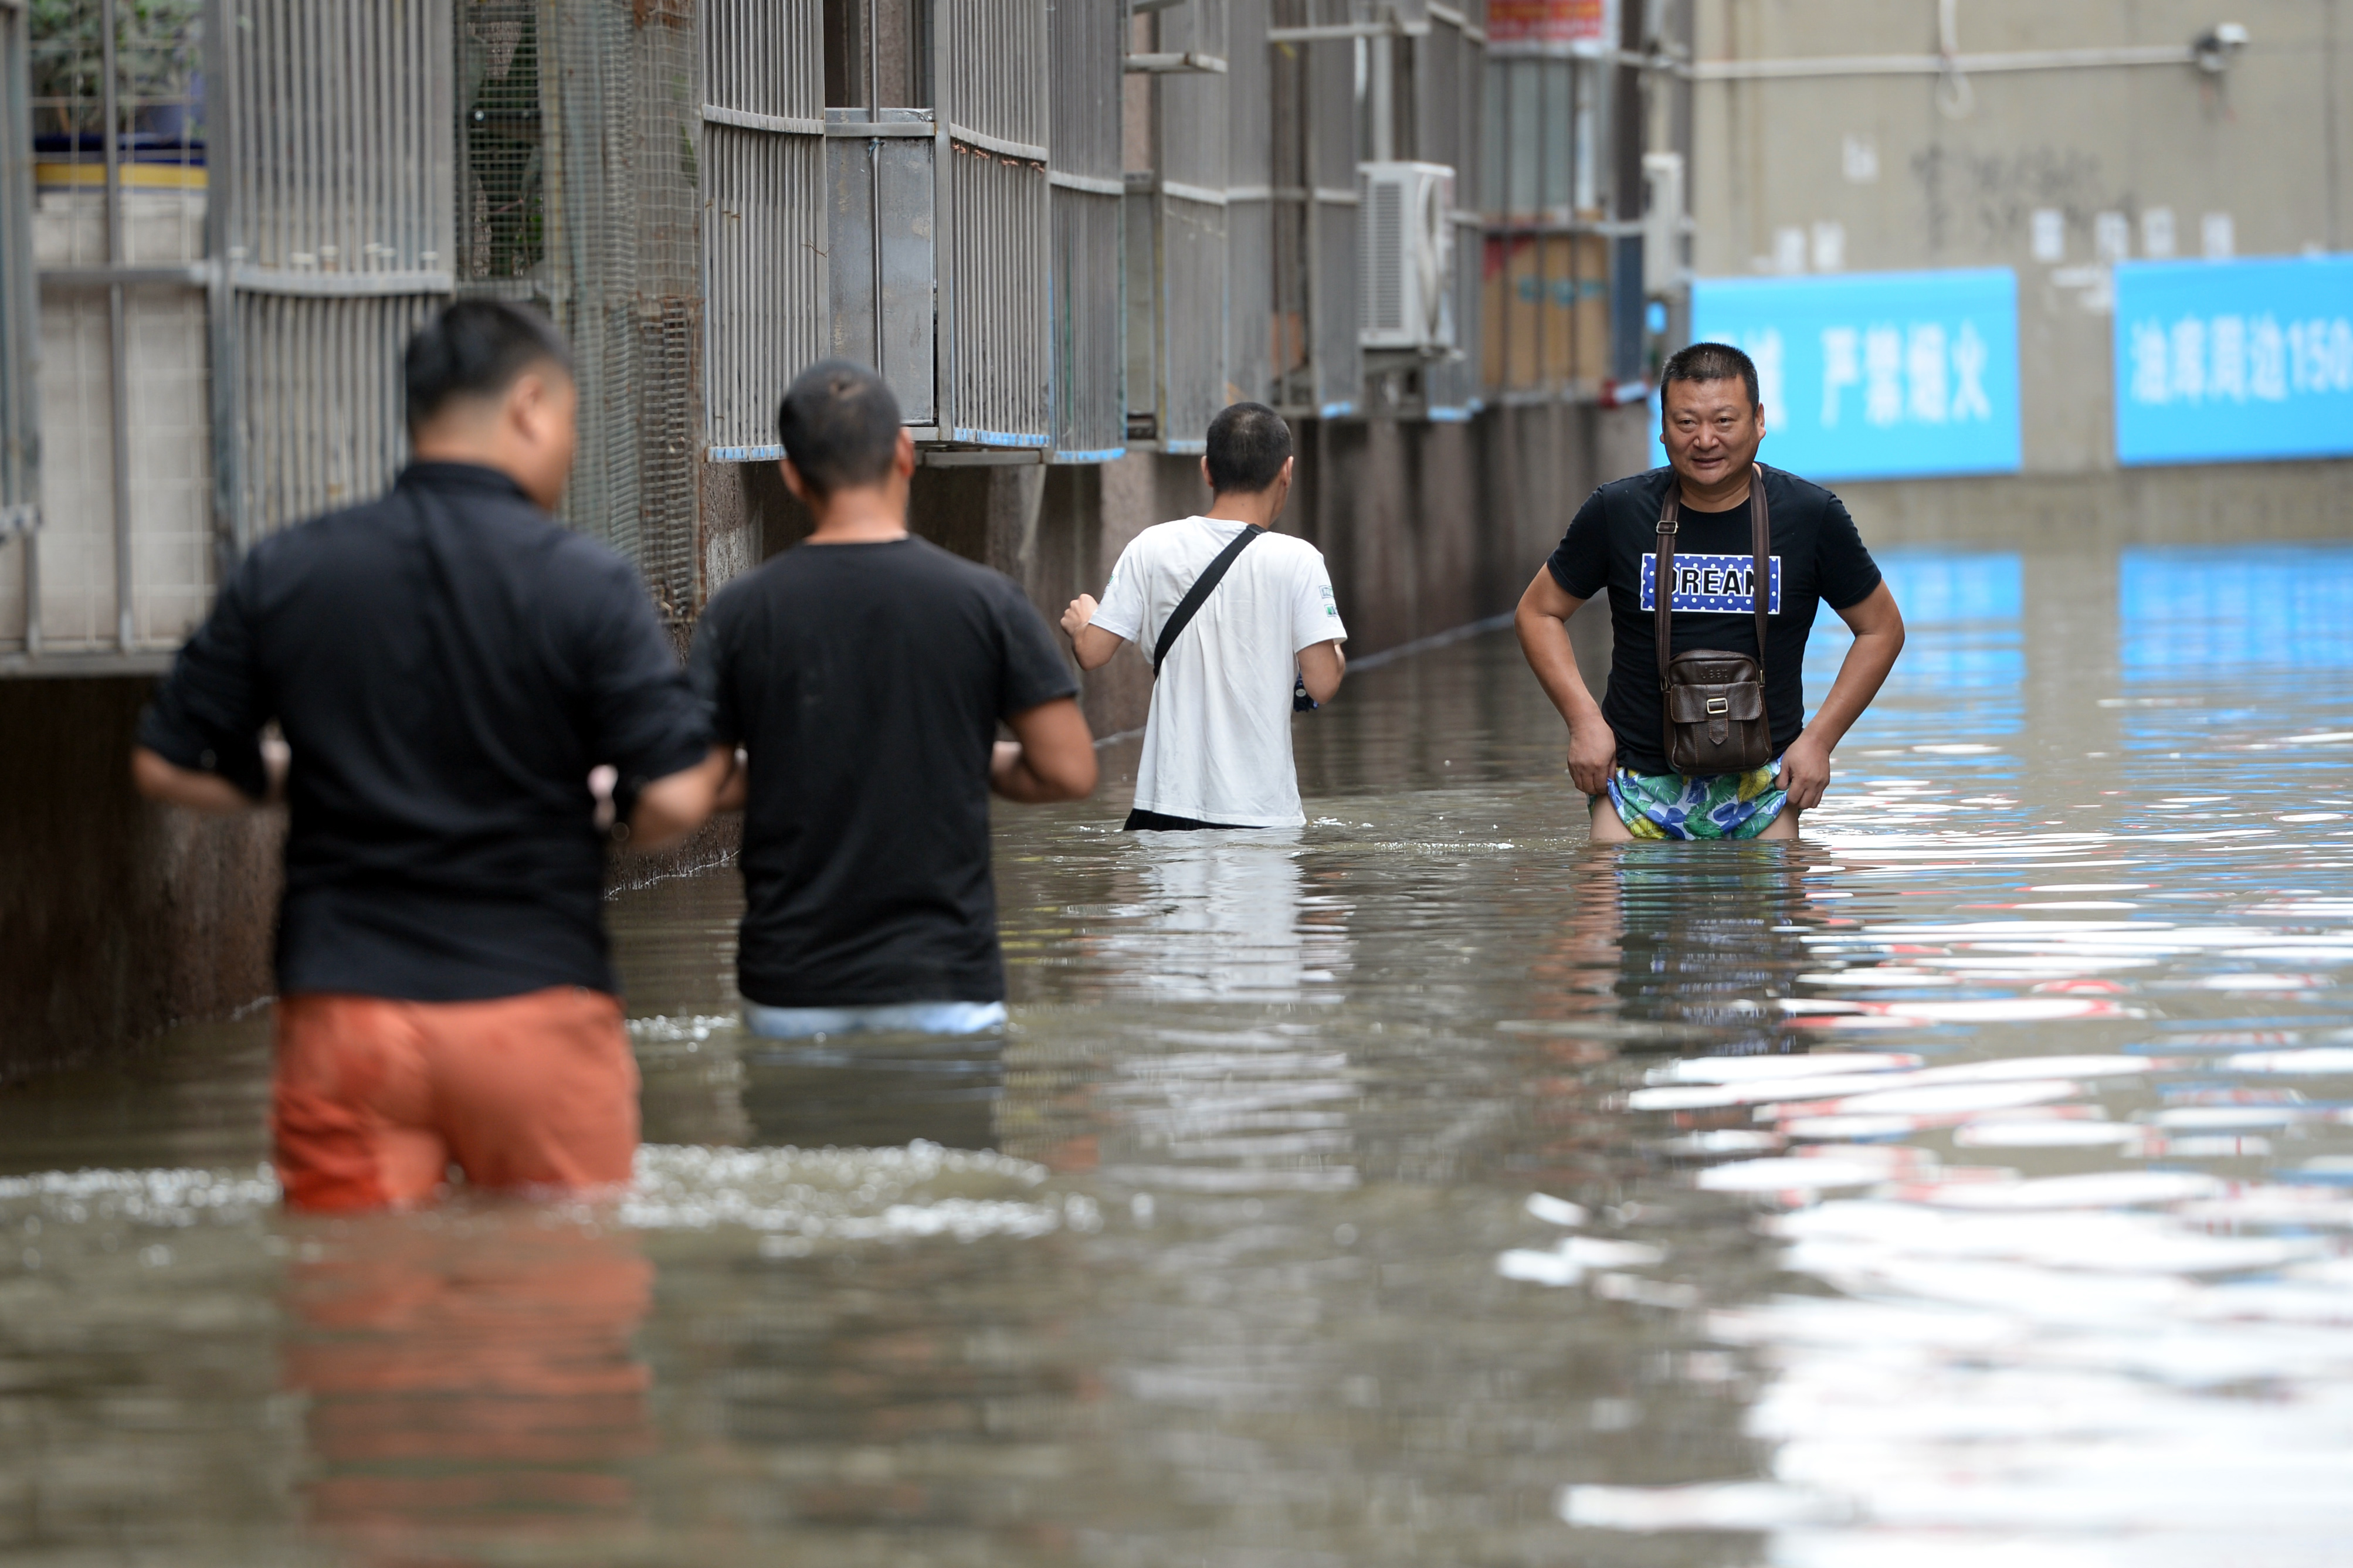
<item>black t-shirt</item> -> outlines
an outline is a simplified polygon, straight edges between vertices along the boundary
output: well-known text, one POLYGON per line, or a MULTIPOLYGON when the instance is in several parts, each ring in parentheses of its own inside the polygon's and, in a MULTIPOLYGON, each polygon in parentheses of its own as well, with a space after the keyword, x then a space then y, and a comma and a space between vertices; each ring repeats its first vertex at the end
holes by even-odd
MULTIPOLYGON (((1582 601, 1608 589, 1613 622, 1612 666, 1602 710, 1616 737, 1619 765, 1641 775, 1671 772, 1664 751, 1652 605, 1645 580, 1654 568, 1658 516, 1674 470, 1669 467, 1603 485, 1581 507, 1548 564, 1562 590, 1582 601)), ((1805 726, 1801 663, 1819 603, 1849 609, 1873 593, 1882 578, 1842 502, 1831 491, 1760 463, 1770 521, 1770 552, 1777 595, 1768 597, 1767 647, 1763 659, 1767 709, 1776 755, 1796 739, 1805 726)), ((1718 649, 1757 656, 1753 605, 1742 586, 1754 566, 1750 515, 1746 500, 1736 510, 1714 513, 1682 509, 1675 547, 1677 586, 1672 604, 1672 650, 1718 649)))
POLYGON ((249 551, 141 719, 139 742, 177 765, 216 772, 255 796, 265 787, 257 732, 276 719, 293 753, 277 967, 280 993, 339 993, 433 1002, 488 999, 562 984, 616 990, 602 925, 603 854, 587 776, 600 763, 617 768, 627 791, 701 763, 711 744, 707 723, 633 568, 601 544, 556 524, 504 474, 468 464, 412 464, 383 499, 291 528, 249 551))
POLYGON ((749 795, 741 857, 748 900, 739 943, 739 988, 749 1000, 771 1006, 849 1006, 919 1001, 999 1001, 1005 994, 990 868, 988 769, 999 721, 1078 689, 1045 623, 1012 581, 913 537, 885 543, 799 544, 721 591, 702 615, 689 667, 721 741, 746 750, 749 795))

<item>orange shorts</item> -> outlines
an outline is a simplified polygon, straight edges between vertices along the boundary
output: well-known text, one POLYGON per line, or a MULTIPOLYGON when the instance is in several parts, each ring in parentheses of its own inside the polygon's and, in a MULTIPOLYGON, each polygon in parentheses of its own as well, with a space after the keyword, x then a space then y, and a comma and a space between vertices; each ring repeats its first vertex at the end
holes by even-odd
POLYGON ((320 1211, 410 1206, 430 1199, 456 1163, 471 1184, 492 1188, 598 1186, 629 1180, 638 1135, 638 1078, 617 1000, 602 992, 567 986, 482 1002, 422 1003, 325 993, 286 996, 279 1001, 272 1128, 277 1170, 290 1207, 320 1211))

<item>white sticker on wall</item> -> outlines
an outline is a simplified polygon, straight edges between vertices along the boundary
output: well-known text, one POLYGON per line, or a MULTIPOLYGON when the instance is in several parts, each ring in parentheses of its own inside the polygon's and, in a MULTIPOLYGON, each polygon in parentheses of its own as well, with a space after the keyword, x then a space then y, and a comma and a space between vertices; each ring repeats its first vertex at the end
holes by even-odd
POLYGON ((2176 250, 2176 229, 2173 211, 2167 207, 2154 207, 2144 212, 2141 219, 2143 254, 2148 258, 2160 259, 2172 257, 2176 250))
POLYGON ((2045 208, 2033 211, 2031 222, 2031 249, 2034 259, 2040 262, 2056 263, 2064 259, 2065 215, 2059 209, 2045 208))
POLYGON ((1818 272, 1836 272, 1843 269, 1845 263, 1844 248, 1845 236, 1842 225, 1833 220, 1815 222, 1811 228, 1811 258, 1813 269, 1818 272))
POLYGON ((2127 259, 2130 254, 2130 223, 2122 212, 2106 212, 2096 215, 2094 226, 2094 256, 2102 263, 2113 264, 2127 259))
POLYGON ((1868 184, 1876 182, 1879 174, 1879 162, 1875 139, 1868 133, 1847 132, 1842 139, 1842 172, 1845 179, 1852 184, 1868 184))
POLYGON ((2203 215, 2200 225, 2202 255, 2208 260, 2227 260, 2234 256, 2234 226, 2232 216, 2225 211, 2203 215))

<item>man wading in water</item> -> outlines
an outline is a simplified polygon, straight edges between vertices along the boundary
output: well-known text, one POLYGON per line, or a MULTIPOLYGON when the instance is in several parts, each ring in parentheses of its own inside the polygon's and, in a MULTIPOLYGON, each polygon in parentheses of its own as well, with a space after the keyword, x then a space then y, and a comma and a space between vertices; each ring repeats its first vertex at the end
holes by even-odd
POLYGON ((224 813, 282 798, 290 807, 277 952, 277 1056, 272 1119, 277 1165, 290 1205, 323 1210, 410 1206, 433 1197, 455 1163, 477 1187, 581 1189, 628 1181, 638 1134, 638 1079, 602 926, 604 857, 591 770, 615 769, 617 815, 640 849, 680 840, 708 816, 728 768, 631 564, 553 517, 575 455, 577 395, 566 344, 545 317, 518 305, 480 300, 454 304, 418 332, 405 355, 406 408, 415 457, 385 497, 276 533, 249 551, 159 689, 139 729, 133 776, 150 798, 224 813), (275 720, 290 752, 270 750, 261 731, 275 720))
POLYGON ((1790 838, 1828 786, 1831 750, 1876 695, 1905 642, 1901 614, 1841 500, 1828 490, 1754 461, 1766 431, 1756 369, 1746 355, 1730 345, 1700 342, 1676 353, 1662 368, 1663 440, 1672 466, 1601 486, 1582 506, 1557 549, 1528 586, 1516 611, 1516 632, 1531 668, 1570 728, 1568 773, 1591 803, 1592 839, 1790 838), (1804 715, 1800 667, 1818 602, 1829 602, 1856 637, 1828 697, 1809 724, 1804 715), (1605 702, 1597 708, 1579 673, 1565 623, 1605 586, 1611 596, 1613 660, 1605 702), (1662 542, 1672 556, 1670 692, 1662 688, 1653 583, 1662 542), (1749 592, 1757 547, 1751 488, 1760 484, 1769 521, 1766 614, 1760 624, 1749 592), (1670 746, 1699 757, 1736 755, 1740 719, 1752 720, 1755 761, 1736 770, 1676 767, 1670 746), (1692 670, 1683 657, 1696 649, 1761 658, 1762 713, 1755 713, 1757 676, 1744 658, 1718 657, 1692 670))

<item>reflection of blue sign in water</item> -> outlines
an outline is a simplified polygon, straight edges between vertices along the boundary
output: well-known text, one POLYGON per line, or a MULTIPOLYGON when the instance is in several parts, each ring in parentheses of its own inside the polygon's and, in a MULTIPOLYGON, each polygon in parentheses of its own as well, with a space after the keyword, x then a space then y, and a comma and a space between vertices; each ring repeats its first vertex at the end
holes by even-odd
MULTIPOLYGON (((2018 553, 1904 547, 1874 553, 1886 583, 1904 613, 1909 640, 1884 691, 1894 706, 1873 710, 1873 734, 1890 740, 1908 740, 1916 721, 1919 740, 1942 741, 1957 730, 1978 734, 2010 734, 2021 729, 2023 562, 2018 553)), ((1807 689, 1817 703, 1853 641, 1843 624, 1825 606, 1816 618, 1804 670, 1807 689)))
POLYGON ((2353 546, 2333 541, 2233 546, 2138 547, 2122 552, 2119 585, 2122 664, 2127 679, 2200 679, 2259 668, 2343 671, 2353 668, 2353 546))
POLYGON ((2353 455, 2353 256, 2220 261, 2145 262, 2118 265, 2116 270, 2115 352, 2117 458, 2125 465, 2353 455))
POLYGON ((2015 278, 2008 269, 1971 269, 1755 279, 1698 279, 1693 284, 1693 339, 1735 342, 1757 364, 1768 429, 1762 459, 1807 478, 1826 479, 2015 471, 2021 463, 2015 278))

